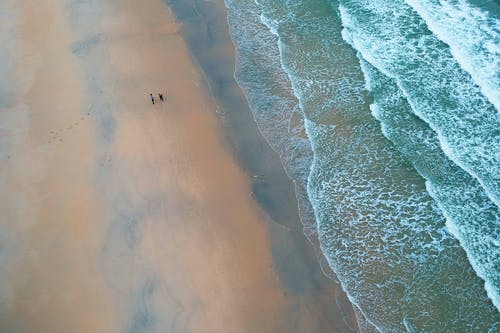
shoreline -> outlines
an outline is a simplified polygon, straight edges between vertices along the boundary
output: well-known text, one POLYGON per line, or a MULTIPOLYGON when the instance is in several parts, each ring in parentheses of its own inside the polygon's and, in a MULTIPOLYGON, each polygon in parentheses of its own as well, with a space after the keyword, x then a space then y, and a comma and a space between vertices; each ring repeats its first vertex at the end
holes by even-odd
MULTIPOLYGON (((286 245, 302 252, 302 261, 293 263, 299 267, 312 260, 306 269, 310 273, 307 279, 321 289, 328 290, 333 286, 332 300, 335 299, 334 305, 327 300, 323 300, 322 306, 327 310, 337 323, 341 320, 343 324, 335 328, 341 332, 356 332, 357 318, 353 308, 339 284, 327 276, 320 264, 319 244, 311 244, 304 233, 302 224, 299 217, 298 205, 293 182, 285 173, 279 156, 269 145, 259 131, 245 97, 234 77, 234 46, 229 35, 226 10, 222 0, 203 2, 196 0, 183 1, 175 0, 165 0, 181 25, 181 33, 186 41, 195 60, 220 108, 225 131, 232 143, 232 149, 241 166, 249 176, 258 175, 263 181, 253 180, 252 188, 255 200, 269 216, 270 230, 274 248, 279 249, 282 242, 293 243, 286 245), (282 231, 278 231, 281 226, 289 234, 284 236, 282 231), (234 114, 237 109, 240 114, 234 114), (258 150, 252 149, 258 146, 258 150)), ((294 267, 286 267, 281 271, 277 266, 277 275, 286 281, 286 277, 294 267)), ((277 263, 282 254, 273 251, 277 263)), ((304 273, 298 273, 300 277, 304 273)))
POLYGON ((212 25, 219 17, 207 7, 197 12, 207 30, 195 32, 202 44, 225 45, 221 52, 200 57, 214 66, 210 72, 188 47, 184 21, 175 19, 162 0, 70 2, 51 0, 41 3, 15 4, 16 60, 9 72, 15 80, 9 83, 9 105, 2 105, 0 141, 9 154, 0 156, 1 179, 0 232, 7 250, 0 257, 4 264, 0 281, 0 329, 19 332, 158 332, 305 332, 349 332, 335 298, 340 288, 322 274, 313 249, 302 232, 292 183, 285 174, 278 158, 259 134, 241 91, 234 81, 232 45, 224 29, 227 21, 219 21, 218 30, 212 25), (166 91, 166 102, 151 105, 148 94, 166 91), (258 182, 251 175, 264 176, 258 182), (209 76, 220 75, 214 82, 209 76))

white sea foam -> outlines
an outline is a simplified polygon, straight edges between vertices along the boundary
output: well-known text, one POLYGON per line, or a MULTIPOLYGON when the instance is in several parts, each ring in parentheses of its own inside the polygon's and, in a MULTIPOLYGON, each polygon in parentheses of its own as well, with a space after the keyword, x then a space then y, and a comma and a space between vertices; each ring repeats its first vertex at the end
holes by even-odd
MULTIPOLYGON (((280 35, 282 64, 290 78, 306 115, 306 127, 313 146, 315 156, 308 185, 309 196, 315 208, 322 248, 331 265, 338 274, 343 286, 349 293, 351 300, 361 308, 370 321, 383 330, 399 330, 405 326, 401 318, 401 308, 409 306, 417 313, 421 300, 436 296, 437 286, 411 284, 415 280, 410 267, 428 267, 423 271, 437 273, 456 264, 459 259, 449 252, 453 249, 437 211, 433 206, 427 192, 419 184, 419 179, 402 163, 401 158, 384 141, 378 133, 378 128, 371 119, 366 117, 362 80, 344 59, 352 59, 353 53, 345 47, 327 48, 340 43, 331 41, 331 36, 337 32, 330 30, 335 22, 328 22, 320 34, 317 28, 319 19, 310 16, 306 22, 287 14, 281 22, 273 17, 280 35), (390 298, 382 296, 401 290, 421 296, 399 302, 398 297, 390 298), (389 277, 383 277, 385 264, 393 274, 389 277), (378 278, 366 278, 374 271, 378 278), (444 257, 448 264, 440 262, 444 257)), ((436 330, 438 326, 428 326, 434 314, 420 314, 407 317, 406 324, 428 331, 436 330)), ((463 282, 447 280, 453 275, 445 274, 434 281, 447 284, 448 292, 457 287, 463 288, 463 282)), ((476 293, 484 292, 477 284, 469 287, 476 293)), ((469 269, 466 280, 475 281, 474 273, 469 269)), ((272 7, 269 16, 283 9, 272 7)), ((452 313, 450 321, 462 321, 452 313)))
POLYGON ((495 240, 500 237, 500 213, 496 206, 491 202, 478 182, 446 158, 440 148, 436 134, 420 120, 412 115, 412 111, 395 82, 378 71, 361 58, 360 58, 368 89, 374 93, 374 102, 371 106, 373 115, 381 122, 383 132, 411 162, 423 177, 427 179, 426 184, 427 190, 436 201, 447 220, 446 226, 449 232, 457 239, 465 250, 470 263, 479 276, 484 279, 488 296, 498 305, 500 285, 498 283, 500 272, 499 260, 500 256, 500 248, 495 240))
POLYGON ((439 135, 443 149, 451 159, 478 180, 495 203, 500 206, 500 131, 500 119, 493 106, 482 94, 479 88, 459 66, 450 53, 448 47, 427 31, 424 23, 412 9, 401 1, 391 1, 381 0, 376 2, 354 1, 347 2, 339 8, 345 28, 343 35, 362 55, 367 60, 387 76, 394 78, 417 115, 428 123, 439 135))
MULTIPOLYGON (((480 86, 483 93, 500 113, 500 21, 497 15, 466 0, 447 1, 439 0, 405 0, 408 4, 412 6, 425 21, 428 27, 437 37, 450 46, 451 53, 464 69, 471 74, 474 81, 480 86)), ((491 4, 496 10, 500 9, 497 5, 491 4)))
MULTIPOLYGON (((282 66, 292 83, 294 93, 299 99, 304 112, 306 129, 314 150, 314 160, 308 182, 308 195, 314 207, 323 253, 338 276, 351 301, 360 307, 364 315, 382 331, 404 331, 406 326, 428 332, 449 330, 439 328, 465 327, 478 318, 483 321, 478 327, 488 327, 489 308, 483 309, 487 296, 457 243, 446 231, 443 217, 426 191, 422 180, 380 133, 380 129, 367 107, 363 77, 357 66, 354 53, 339 37, 340 21, 324 2, 302 2, 271 0, 259 0, 263 14, 261 21, 269 25, 267 35, 276 34, 273 41, 257 31, 245 31, 247 23, 244 16, 230 21, 237 44, 247 44, 247 50, 262 56, 248 60, 243 48, 237 48, 239 59, 237 75, 264 135, 271 135, 270 144, 282 142, 288 135, 274 136, 292 121, 283 110, 280 97, 273 97, 274 90, 265 88, 274 75, 281 80, 273 65, 282 66), (460 311, 448 311, 442 316, 428 311, 432 304, 445 300, 447 309, 457 309, 464 304, 462 294, 465 288, 473 301, 460 311), (264 67, 265 71, 245 77, 241 70, 250 65, 264 67), (268 42, 275 43, 271 58, 263 46, 268 42), (253 44, 255 39, 261 39, 262 43, 253 44), (276 43, 280 51, 276 56, 276 43)), ((285 152, 286 164, 303 163, 285 152)), ((248 3, 227 1, 240 11, 248 3)))
MULTIPOLYGON (((303 116, 287 75, 282 71, 277 39, 277 31, 267 26, 273 27, 273 22, 260 15, 260 11, 256 3, 252 0, 240 2, 226 0, 225 4, 228 9, 228 19, 231 37, 235 46, 236 60, 235 78, 246 97, 260 132, 268 143, 279 155, 286 173, 294 181, 299 209, 300 218, 303 225, 305 234, 312 243, 317 244, 316 223, 311 205, 305 192, 306 183, 310 168, 312 157, 312 153, 309 142, 305 136, 303 122, 303 116)), ((329 270, 323 267, 324 271, 329 270)))

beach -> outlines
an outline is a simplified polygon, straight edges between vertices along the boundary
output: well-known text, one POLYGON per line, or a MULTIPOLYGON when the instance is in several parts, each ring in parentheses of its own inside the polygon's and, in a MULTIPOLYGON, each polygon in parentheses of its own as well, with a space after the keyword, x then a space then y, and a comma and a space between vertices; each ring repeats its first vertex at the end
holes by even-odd
POLYGON ((0 330, 4 332, 250 332, 356 332, 352 311, 339 286, 322 274, 314 248, 303 236, 292 182, 286 177, 279 159, 258 132, 242 93, 234 81, 234 54, 224 22, 224 2, 169 1, 172 11, 162 0, 82 1, 47 0, 43 2, 6 0, 2 5, 1 41, 4 46, 1 55, 0 112, 0 330), (150 102, 149 94, 163 93, 165 101, 150 102), (204 45, 210 45, 212 52, 202 53, 204 45))

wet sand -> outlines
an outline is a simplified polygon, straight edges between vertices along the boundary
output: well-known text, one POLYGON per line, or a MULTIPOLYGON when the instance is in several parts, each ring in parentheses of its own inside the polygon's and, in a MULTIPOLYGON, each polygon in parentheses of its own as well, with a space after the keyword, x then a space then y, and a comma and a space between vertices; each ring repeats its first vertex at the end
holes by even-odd
MULTIPOLYGON (((218 114, 238 162, 248 175, 258 175, 252 179, 252 191, 253 197, 268 215, 271 226, 270 232, 274 265, 275 270, 280 280, 281 286, 293 302, 302 302, 323 319, 322 326, 318 331, 352 332, 356 331, 357 319, 350 303, 341 287, 325 276, 325 272, 335 280, 334 274, 320 253, 318 241, 311 235, 309 242, 304 235, 303 226, 299 218, 298 206, 293 183, 285 174, 278 154, 272 150, 259 132, 243 93, 234 79, 234 47, 230 39, 227 22, 227 14, 223 0, 206 1, 202 0, 166 0, 181 24, 181 31, 195 60, 202 69, 211 92, 215 96, 218 107, 218 114), (323 268, 319 266, 318 260, 323 261, 323 268)), ((311 332, 317 332, 311 328, 311 332)))
MULTIPOLYGON (((1 24, 1 33, 8 35, 6 46, 15 57, 1 69, 7 81, 0 84, 0 265, 0 332, 329 332, 344 331, 343 324, 332 314, 335 287, 318 278, 313 252, 300 242, 295 227, 276 225, 279 209, 265 211, 256 203, 252 182, 231 149, 238 145, 222 127, 216 111, 218 100, 211 95, 184 41, 179 24, 161 0, 81 1, 48 0, 41 2, 7 0, 1 7, 13 15, 1 24), (163 91, 167 101, 152 106, 147 95, 163 91), (292 289, 286 277, 297 283, 292 289)), ((284 208, 285 216, 296 214, 284 208)))

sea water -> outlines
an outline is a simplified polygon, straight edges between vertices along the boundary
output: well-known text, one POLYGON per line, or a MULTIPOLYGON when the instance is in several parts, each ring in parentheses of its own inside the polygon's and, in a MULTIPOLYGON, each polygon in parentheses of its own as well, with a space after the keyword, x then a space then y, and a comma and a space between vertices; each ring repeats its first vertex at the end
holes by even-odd
POLYGON ((363 1, 329 0, 226 0, 232 37, 236 47, 237 66, 236 77, 246 95, 260 129, 272 147, 280 154, 287 172, 295 182, 306 233, 310 237, 318 236, 323 254, 360 315, 361 329, 391 332, 500 332, 500 208, 500 120, 498 111, 500 84, 499 51, 500 39, 498 6, 495 2, 454 0, 363 1))

